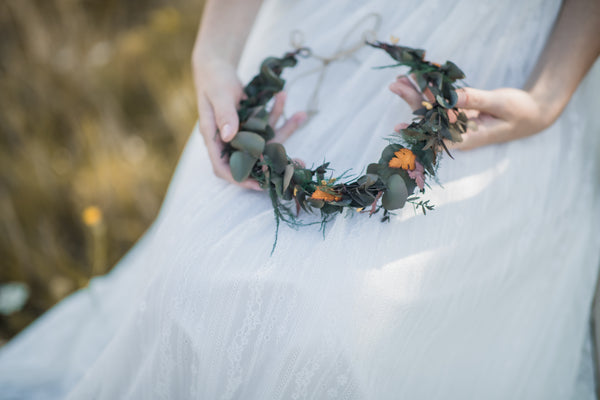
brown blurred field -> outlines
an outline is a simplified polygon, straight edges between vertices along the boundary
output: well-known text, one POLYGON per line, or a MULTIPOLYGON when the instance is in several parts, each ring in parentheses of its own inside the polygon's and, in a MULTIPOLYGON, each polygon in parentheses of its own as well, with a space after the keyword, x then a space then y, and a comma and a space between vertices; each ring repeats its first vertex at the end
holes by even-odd
POLYGON ((139 0, 126 2, 113 0, 0 0, 0 261, 0 283, 25 282, 30 290, 30 297, 22 310, 0 318, 0 345, 63 297, 86 284, 91 276, 108 271, 142 234, 156 215, 183 145, 196 119, 195 103, 189 60, 203 1, 163 0, 139 0))

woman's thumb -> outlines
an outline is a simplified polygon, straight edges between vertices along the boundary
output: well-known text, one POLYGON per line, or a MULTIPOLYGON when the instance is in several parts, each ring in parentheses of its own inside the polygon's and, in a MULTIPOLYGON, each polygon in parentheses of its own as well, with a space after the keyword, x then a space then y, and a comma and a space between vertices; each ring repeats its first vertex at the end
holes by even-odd
POLYGON ((223 93, 211 99, 212 104, 215 116, 216 123, 222 140, 228 143, 236 134, 239 127, 239 120, 236 109, 236 101, 233 95, 227 95, 227 93, 223 93))

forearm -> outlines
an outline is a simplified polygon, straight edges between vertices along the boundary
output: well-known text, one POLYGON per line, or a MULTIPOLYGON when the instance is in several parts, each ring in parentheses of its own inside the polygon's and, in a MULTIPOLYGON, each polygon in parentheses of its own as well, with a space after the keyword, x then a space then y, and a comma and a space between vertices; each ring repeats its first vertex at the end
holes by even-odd
POLYGON ((226 61, 237 67, 243 47, 261 4, 263 0, 207 0, 204 9, 193 53, 193 63, 200 63, 209 60, 226 61))
POLYGON ((537 100, 548 119, 548 125, 552 123, 560 114, 566 105, 582 79, 600 54, 600 0, 565 0, 552 32, 534 70, 524 88, 537 100))

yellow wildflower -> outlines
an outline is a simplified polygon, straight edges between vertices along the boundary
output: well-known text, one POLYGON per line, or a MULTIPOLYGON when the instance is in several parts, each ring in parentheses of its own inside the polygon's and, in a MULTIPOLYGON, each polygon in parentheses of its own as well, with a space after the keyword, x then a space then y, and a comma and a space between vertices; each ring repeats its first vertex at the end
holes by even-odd
POLYGON ((433 107, 433 105, 427 101, 422 101, 422 106, 424 106, 427 110, 431 110, 433 107))
POLYGON ((98 207, 94 206, 88 206, 83 210, 82 215, 82 219, 85 225, 90 226, 95 226, 99 224, 102 219, 102 212, 98 207))

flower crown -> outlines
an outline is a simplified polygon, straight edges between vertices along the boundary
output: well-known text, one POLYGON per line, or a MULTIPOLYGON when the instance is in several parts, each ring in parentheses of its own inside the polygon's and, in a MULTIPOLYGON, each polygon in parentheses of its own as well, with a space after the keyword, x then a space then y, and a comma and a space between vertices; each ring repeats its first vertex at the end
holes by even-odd
POLYGON ((409 68, 408 74, 412 74, 420 91, 428 89, 435 98, 434 102, 422 101, 423 107, 414 111, 415 117, 409 125, 392 136, 377 162, 368 165, 365 174, 347 182, 341 182, 345 173, 335 178, 326 179, 325 174, 330 169, 328 161, 311 170, 290 158, 282 144, 270 141, 274 136, 274 128, 268 124, 269 114, 265 106, 273 96, 284 88, 285 82, 281 77, 283 69, 296 66, 299 57, 310 57, 310 49, 303 48, 287 53, 282 58, 268 57, 262 62, 259 72, 244 89, 247 98, 240 101, 238 112, 240 123, 239 131, 231 141, 225 144, 221 157, 228 157, 234 179, 240 182, 248 178, 256 180, 262 188, 268 191, 274 211, 276 226, 274 249, 276 244, 279 225, 282 220, 294 227, 306 224, 299 220, 300 210, 320 214, 323 233, 327 222, 336 214, 348 208, 371 216, 383 210, 381 221, 389 221, 393 210, 400 209, 408 202, 425 213, 435 207, 427 201, 423 201, 419 195, 425 192, 428 176, 435 180, 439 155, 443 150, 452 158, 443 139, 460 143, 462 133, 466 132, 468 119, 464 113, 455 107, 457 100, 455 82, 464 78, 464 74, 451 60, 442 65, 424 60, 426 51, 383 42, 365 42, 372 47, 384 50, 396 63, 382 68, 405 66, 409 68))

